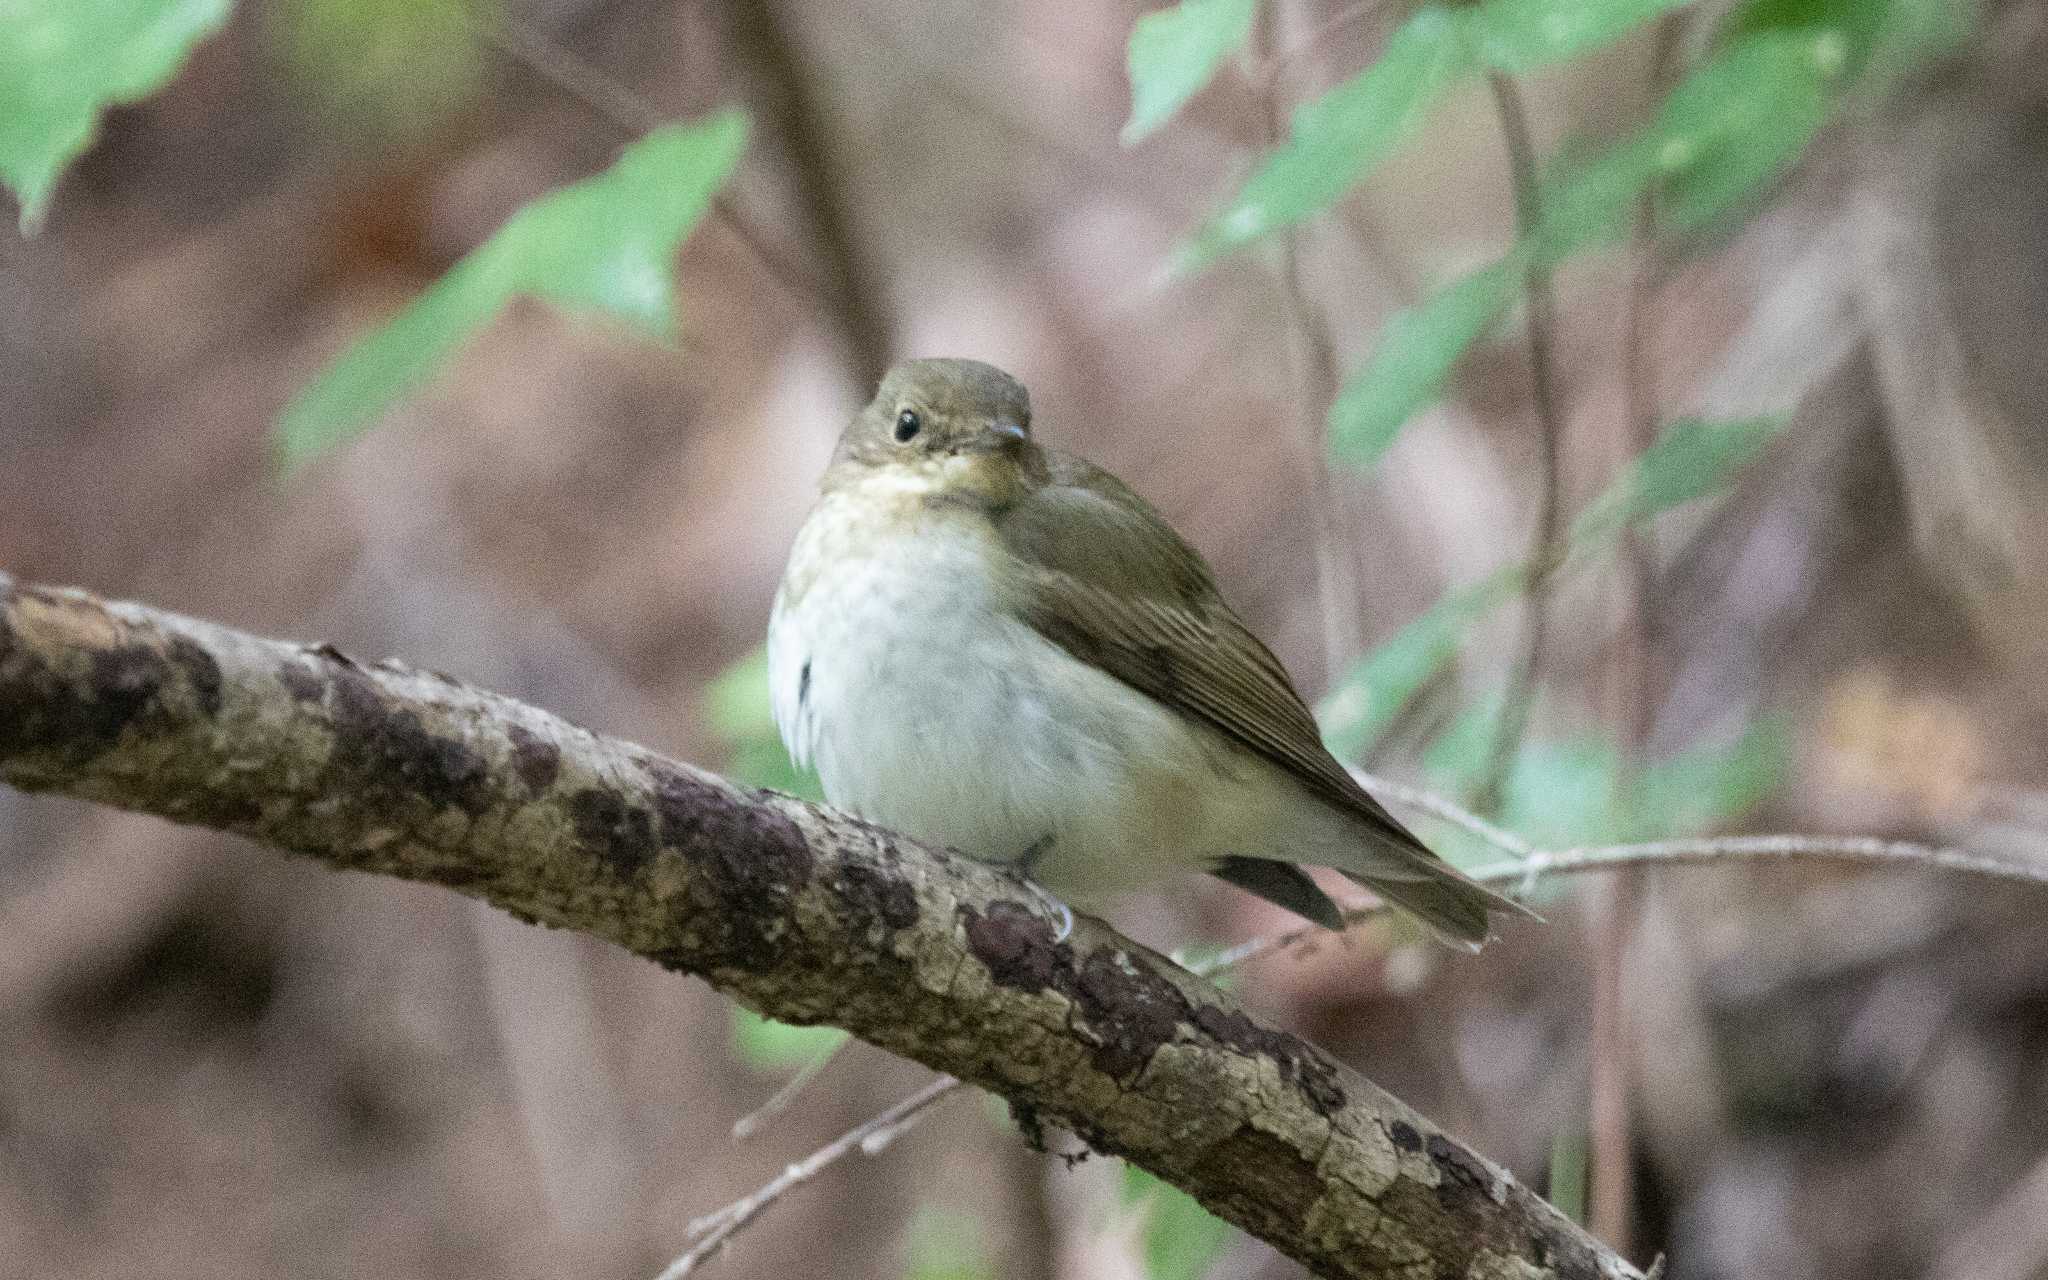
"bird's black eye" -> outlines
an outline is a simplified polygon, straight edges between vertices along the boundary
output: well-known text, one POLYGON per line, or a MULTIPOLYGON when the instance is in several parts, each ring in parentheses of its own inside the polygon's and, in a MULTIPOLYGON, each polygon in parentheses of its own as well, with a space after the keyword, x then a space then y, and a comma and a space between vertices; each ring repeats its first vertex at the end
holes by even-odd
POLYGON ((907 443, 919 434, 922 424, 920 416, 915 410, 906 408, 900 411, 896 418, 893 433, 894 439, 900 443, 907 443))

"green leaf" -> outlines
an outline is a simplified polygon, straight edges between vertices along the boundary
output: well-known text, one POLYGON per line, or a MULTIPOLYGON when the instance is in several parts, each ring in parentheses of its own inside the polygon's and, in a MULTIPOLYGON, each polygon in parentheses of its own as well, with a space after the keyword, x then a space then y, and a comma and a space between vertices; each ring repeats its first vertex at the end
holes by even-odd
POLYGON ((1184 1192, 1127 1163, 1124 1170, 1122 1200, 1127 1205, 1140 1206, 1146 1215, 1142 1238, 1146 1280, 1200 1280, 1214 1268, 1233 1238, 1233 1227, 1211 1214, 1184 1192))
POLYGON ((1642 770, 1634 804, 1644 820, 1627 838, 1646 836, 1649 832, 1702 831, 1722 826, 1750 812, 1781 784, 1790 769, 1792 738, 1784 717, 1768 716, 1752 724, 1733 744, 1697 747, 1642 770))
POLYGON ((1478 54, 1488 65, 1511 74, 1521 74, 1592 51, 1623 36, 1688 0, 1489 0, 1475 11, 1478 54))
POLYGON ((1503 260, 1471 274, 1390 317, 1367 364, 1348 379, 1331 406, 1328 417, 1329 449, 1334 460, 1362 467, 1375 466, 1409 417, 1439 398, 1456 361, 1510 308, 1518 276, 1513 263, 1503 260))
POLYGON ((178 71, 194 45, 226 23, 233 0, 12 0, 0 7, 0 180, 12 188, 21 206, 20 227, 25 236, 37 231, 58 177, 90 144, 101 114, 111 106, 138 101, 161 87, 178 71))
POLYGON ((675 324, 671 257, 697 223, 741 156, 748 128, 743 113, 729 109, 696 124, 658 128, 627 148, 611 169, 531 202, 382 328, 355 344, 293 402, 278 425, 277 439, 286 464, 299 464, 357 434, 395 401, 424 383, 455 348, 484 327, 511 298, 523 295, 619 317, 658 336, 669 336, 675 324))
POLYGON ((1341 761, 1365 758, 1396 717, 1452 658, 1467 627, 1518 592, 1527 578, 1519 566, 1500 570, 1479 582, 1452 592, 1346 671, 1319 705, 1318 714, 1326 744, 1341 761))
POLYGON ((998 1275, 990 1259, 981 1222, 959 1211, 926 1207, 919 1210, 910 1224, 906 1280, 993 1280, 998 1275))
POLYGON ((734 663, 709 683, 704 692, 703 712, 708 729, 724 742, 729 754, 728 772, 734 779, 750 786, 771 788, 814 801, 822 800, 822 790, 814 771, 799 768, 789 756, 774 725, 769 691, 766 648, 764 644, 734 663))
POLYGON ((1583 1224, 1585 1220, 1587 1181, 1587 1140, 1584 1130, 1573 1128, 1559 1128, 1553 1137, 1545 1197, 1560 1212, 1574 1222, 1583 1224))
MULTIPOLYGON (((1560 739, 1525 738, 1511 763, 1502 797, 1501 824, 1544 847, 1562 847, 1624 838, 1614 824, 1618 810, 1615 791, 1623 761, 1612 740, 1595 734, 1579 734, 1560 739)), ((1434 786, 1453 794, 1471 789, 1490 765, 1501 724, 1500 697, 1496 695, 1464 709, 1424 752, 1423 765, 1434 786)), ((1470 851, 1478 862, 1498 860, 1498 851, 1483 845, 1470 851)), ((1461 865, 1468 865, 1463 848, 1441 850, 1461 865)))
POLYGON ((489 58, 488 33, 504 21, 498 0, 272 0, 270 34, 293 74, 298 95, 327 118, 331 130, 359 146, 401 146, 427 135, 475 100, 485 86, 489 58))
POLYGON ((1748 0, 1730 18, 1728 34, 1732 37, 1767 31, 1831 34, 1840 39, 1845 73, 1859 80, 1876 80, 1883 86, 1914 65, 1959 47, 1978 25, 1985 5, 1979 0, 1789 0, 1748 0))
POLYGON ((1721 489, 1782 429, 1786 420, 1782 415, 1729 420, 1682 419, 1670 425, 1614 482, 1585 508, 1573 523, 1569 536, 1575 551, 1594 549, 1631 525, 1721 489))
POLYGON ((1700 226, 1755 193, 1795 161, 1826 120, 1844 69, 1847 45, 1838 31, 1767 31, 1736 40, 1682 81, 1668 98, 1653 129, 1654 159, 1661 172, 1659 215, 1668 226, 1681 229, 1700 226))
POLYGON ((703 693, 702 708, 707 727, 718 736, 729 741, 775 732, 768 683, 768 663, 766 647, 763 643, 734 662, 707 684, 703 693))
POLYGON ((731 1029, 731 1043, 735 1055, 753 1069, 767 1073, 785 1073, 799 1068, 835 1049, 848 1034, 837 1028, 822 1026, 809 1027, 792 1025, 764 1018, 741 1006, 734 1005, 731 1029))
POLYGON ((1745 36, 1700 66, 1674 89, 1651 124, 1593 155, 1558 164, 1540 185, 1539 223, 1523 248, 1536 263, 1554 267, 1577 252, 1615 242, 1627 232, 1640 198, 1654 186, 1660 197, 1660 218, 1673 229, 1696 227, 1749 197, 1796 159, 1826 118, 1831 101, 1826 40, 1804 33, 1745 36))
POLYGON ((1380 57, 1368 68, 1295 111, 1290 134, 1221 213, 1212 218, 1180 253, 1178 268, 1191 269, 1328 207, 1379 164, 1398 142, 1410 133, 1437 99, 1474 66, 1467 11, 1431 3, 1415 11, 1392 35, 1380 57))
POLYGON ((1121 135, 1124 146, 1136 145, 1169 119, 1211 80, 1224 58, 1245 42, 1255 16, 1257 0, 1182 0, 1178 4, 1141 16, 1133 26, 1128 48, 1128 65, 1132 88, 1132 114, 1121 135))

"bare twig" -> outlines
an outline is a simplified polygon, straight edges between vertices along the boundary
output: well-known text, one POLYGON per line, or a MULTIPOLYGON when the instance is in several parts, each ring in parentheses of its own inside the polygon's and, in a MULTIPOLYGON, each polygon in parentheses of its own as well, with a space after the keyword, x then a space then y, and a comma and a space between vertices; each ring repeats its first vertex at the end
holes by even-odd
MULTIPOLYGON (((1314 54, 1335 34, 1385 8, 1384 0, 1359 0, 1332 14, 1313 28, 1293 47, 1283 50, 1273 50, 1256 65, 1248 78, 1262 92, 1271 92, 1278 78, 1297 62, 1314 54)), ((1277 42, 1268 42, 1269 50, 1277 42)))
POLYGON ((687 1232, 697 1242, 661 1272, 656 1280, 680 1280, 723 1249, 727 1241, 790 1191, 810 1181, 839 1160, 857 1151, 870 1156, 877 1154, 927 1111, 962 1083, 951 1076, 940 1076, 887 1110, 841 1135, 746 1197, 691 1223, 687 1232))
MULTIPOLYGON (((2035 866, 1953 848, 1870 837, 1776 835, 1705 837, 1543 851, 1442 797, 1354 771, 1354 775, 1391 803, 1455 823, 1510 855, 1510 859, 1468 872, 1479 883, 1514 888, 1527 897, 1543 876, 1754 861, 1792 861, 1878 865, 1913 870, 1941 870, 2048 888, 2048 860, 2035 866)), ((1328 933, 1316 925, 1254 938, 1225 951, 1197 970, 1204 976, 1218 976, 1252 960, 1328 933)), ((1377 902, 1344 911, 1346 927, 1376 918, 1390 909, 1377 902)))
POLYGON ((762 83, 757 102, 770 130, 786 151, 799 202, 824 273, 819 293, 840 329, 858 386, 871 387, 881 380, 893 347, 892 328, 872 264, 855 228, 848 189, 830 138, 830 115, 826 104, 819 102, 817 77, 807 71, 791 29, 791 7, 762 0, 734 0, 722 7, 733 50, 762 83))
MULTIPOLYGON (((1325 434, 1329 407, 1336 396, 1338 379, 1335 345, 1325 317, 1310 300, 1301 275, 1300 229, 1291 227, 1280 234, 1280 289, 1291 320, 1289 331, 1297 365, 1296 428, 1306 453, 1309 471, 1311 515, 1315 523, 1315 560, 1323 626, 1326 682, 1334 680, 1359 649, 1362 639, 1357 607, 1361 575, 1353 547, 1346 534, 1339 492, 1330 470, 1325 434)), ((1278 89, 1268 84, 1263 112, 1266 144, 1277 145, 1284 133, 1284 105, 1278 89)), ((1274 47, 1275 5, 1260 9, 1260 42, 1265 49, 1274 47)))
POLYGON ((748 1141, 780 1116, 813 1084, 825 1067, 845 1051, 851 1042, 841 1038, 829 1049, 811 1058, 765 1102, 736 1121, 731 1128, 734 1141, 748 1141))
MULTIPOLYGON (((1547 631, 1550 576, 1559 556, 1558 539, 1562 515, 1561 459, 1563 420, 1554 385, 1555 298, 1548 265, 1533 257, 1524 276, 1532 398, 1539 432, 1538 507, 1530 544, 1531 572, 1525 590, 1520 653, 1510 671, 1487 765, 1474 792, 1476 807, 1489 812, 1497 810, 1509 771, 1528 725, 1547 631)), ((1534 142, 1525 106, 1512 78, 1496 70, 1487 75, 1508 156, 1518 232, 1524 238, 1534 234, 1541 216, 1534 142)))
MULTIPOLYGON (((1629 1252, 1633 1213, 1634 1157, 1629 1095, 1632 1053, 1623 981, 1626 958, 1646 890, 1641 869, 1618 872, 1610 885, 1595 932, 1593 999, 1589 1040, 1588 1225, 1619 1252, 1629 1252)), ((1608 664, 1616 712, 1625 749, 1614 793, 1630 804, 1654 719, 1653 666, 1657 644, 1649 606, 1656 570, 1647 527, 1634 523, 1623 532, 1624 618, 1608 664)), ((1622 353, 1623 411, 1618 425, 1617 467, 1625 467, 1655 441, 1660 415, 1650 354, 1654 291, 1661 264, 1658 253, 1656 189, 1652 184, 1639 199, 1630 237, 1631 271, 1625 304, 1622 353)), ((1664 91, 1682 28, 1679 14, 1666 14, 1657 24, 1647 79, 1652 110, 1664 91)))

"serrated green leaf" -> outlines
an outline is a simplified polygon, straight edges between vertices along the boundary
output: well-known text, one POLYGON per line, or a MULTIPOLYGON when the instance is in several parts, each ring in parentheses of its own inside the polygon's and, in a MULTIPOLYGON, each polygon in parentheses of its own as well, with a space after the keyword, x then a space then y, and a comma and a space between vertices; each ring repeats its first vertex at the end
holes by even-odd
POLYGON ((1326 745, 1341 760, 1363 759, 1414 696, 1453 658, 1466 628, 1518 592, 1527 579, 1521 567, 1509 567, 1449 594, 1347 670, 1320 704, 1317 712, 1326 745))
POLYGON ((1143 15, 1133 25, 1127 57, 1132 90, 1132 114, 1120 137, 1125 146, 1136 145, 1179 111, 1184 104, 1210 82, 1225 57, 1244 44, 1256 13, 1257 0, 1182 0, 1177 4, 1143 15))
POLYGON ((730 1031, 732 1049, 736 1056, 751 1068, 767 1073, 780 1073, 795 1070, 836 1049, 847 1033, 837 1028, 822 1026, 797 1026, 764 1018, 741 1006, 734 1005, 730 1031))
POLYGON ((630 145, 609 170, 529 203, 396 317, 349 349, 291 404, 277 426, 277 442, 286 465, 299 464, 359 433, 395 401, 424 383, 455 348, 485 326, 511 298, 523 295, 617 317, 659 336, 667 336, 675 324, 671 259, 737 163, 745 144, 747 125, 743 113, 729 109, 699 123, 659 128, 630 145))
POLYGON ((1226 208, 1207 223, 1179 255, 1178 268, 1191 269, 1328 207, 1370 172, 1412 130, 1446 90, 1475 66, 1468 29, 1469 11, 1431 3, 1415 11, 1389 39, 1380 57, 1370 67, 1295 111, 1289 136, 1267 159, 1226 208))
POLYGON ((1488 0, 1475 11, 1475 36, 1480 58, 1492 67, 1511 74, 1520 74, 1593 51, 1690 0, 1488 0))
POLYGON ((165 84, 180 68, 194 45, 226 23, 233 0, 13 0, 0 9, 0 177, 19 200, 22 234, 36 232, 59 176, 90 144, 102 113, 112 106, 139 101, 165 84))
POLYGON ((1791 762, 1792 738, 1785 719, 1770 715, 1755 722, 1732 744, 1697 747, 1643 769, 1637 784, 1636 804, 1648 825, 1629 833, 1628 838, 1644 838, 1652 831, 1672 833, 1707 830, 1724 825, 1747 814, 1771 794, 1785 779, 1791 762))
POLYGON ((1453 368, 1466 351, 1510 309, 1517 279, 1513 264, 1504 260, 1470 274, 1391 316, 1383 327, 1380 340, 1364 367, 1347 379, 1327 414, 1331 458, 1344 464, 1368 468, 1376 464, 1412 415, 1438 399, 1453 368))
POLYGON ((1570 539, 1575 551, 1594 549, 1628 526, 1719 490, 1785 426, 1783 415, 1729 420, 1682 419, 1670 425, 1616 480, 1581 512, 1571 527, 1570 539))
POLYGON ((1214 1269, 1232 1240, 1234 1228, 1213 1215, 1184 1192, 1127 1163, 1124 1168, 1121 1200, 1126 1206, 1134 1206, 1146 1215, 1142 1236, 1145 1280, 1200 1280, 1214 1269))

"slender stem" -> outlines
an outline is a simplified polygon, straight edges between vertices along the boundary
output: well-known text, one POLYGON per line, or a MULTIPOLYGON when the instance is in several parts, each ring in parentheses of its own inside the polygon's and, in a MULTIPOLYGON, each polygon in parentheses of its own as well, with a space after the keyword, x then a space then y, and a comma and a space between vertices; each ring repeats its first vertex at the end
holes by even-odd
MULTIPOLYGON (((1525 593, 1520 652, 1510 672, 1488 763, 1475 790, 1475 805, 1485 811, 1497 811, 1508 772, 1527 728, 1547 632, 1550 576, 1557 560, 1562 511, 1561 464, 1563 421, 1554 384, 1555 297, 1548 266, 1533 259, 1523 281, 1528 305, 1527 329, 1533 401, 1539 432, 1539 503, 1530 546, 1531 575, 1525 593)), ((1501 72, 1487 75, 1507 152, 1519 234, 1526 238, 1536 230, 1541 214, 1534 144, 1526 109, 1513 80, 1501 72)))
POLYGON ((878 1154, 928 1109, 957 1088, 961 1082, 951 1076, 940 1076, 887 1110, 846 1132, 802 1161, 787 1167, 782 1173, 751 1194, 691 1223, 687 1233, 698 1241, 659 1274, 658 1280, 678 1280, 721 1251, 727 1241, 791 1190, 814 1179, 820 1173, 856 1150, 868 1155, 878 1154))
MULTIPOLYGON (((1338 492, 1328 462, 1325 432, 1329 407, 1336 397, 1338 377, 1335 344, 1325 317, 1308 297, 1301 270, 1300 232, 1292 227, 1280 235, 1280 287, 1289 314, 1298 383, 1296 428, 1307 454, 1318 592, 1322 612, 1326 684, 1334 679, 1363 644, 1357 608, 1360 568, 1345 532, 1338 492)), ((1276 86, 1267 85, 1264 118, 1265 142, 1277 146, 1284 133, 1285 104, 1276 86)), ((1276 45, 1277 4, 1260 9, 1260 43, 1268 51, 1276 45)))
POLYGON ((758 108, 786 152, 799 203, 822 264, 821 299, 830 309, 846 345, 858 386, 872 387, 882 379, 893 345, 893 331, 875 269, 858 234, 840 158, 831 147, 831 107, 820 99, 817 83, 793 34, 793 7, 760 0, 732 0, 723 7, 732 50, 742 62, 752 68, 761 83, 758 108))
POLYGON ((745 1142, 755 1136, 786 1111, 814 1083, 825 1067, 838 1058, 853 1041, 849 1038, 841 1038, 829 1049, 811 1058, 780 1088, 765 1102, 736 1121, 731 1130, 735 1141, 745 1142))
POLYGON ((1275 50, 1273 40, 1267 43, 1268 54, 1258 65, 1251 77, 1252 82, 1262 90, 1271 91, 1276 80, 1290 66, 1316 52, 1331 36, 1386 7, 1383 0, 1358 0, 1331 15, 1316 26, 1297 45, 1285 50, 1275 50))
MULTIPOLYGON (((1596 934, 1590 1041, 1587 1226, 1623 1255, 1629 1254, 1633 1224, 1634 1156, 1630 1104, 1632 1043, 1624 980, 1627 954, 1647 891, 1644 870, 1620 871, 1610 886, 1596 934)), ((1615 794, 1630 804, 1655 716, 1654 665, 1660 641, 1649 606, 1658 570, 1646 527, 1635 523, 1624 532, 1621 551, 1625 588, 1625 617, 1610 664, 1617 719, 1625 746, 1615 794)), ((1632 269, 1626 299, 1622 350, 1623 412, 1617 431, 1622 459, 1639 455, 1655 441, 1660 414, 1650 353, 1656 281, 1660 271, 1656 190, 1652 186, 1639 199, 1631 232, 1632 269)), ((1666 14, 1657 24, 1647 77, 1652 109, 1668 83, 1682 25, 1677 14, 1666 14)))

